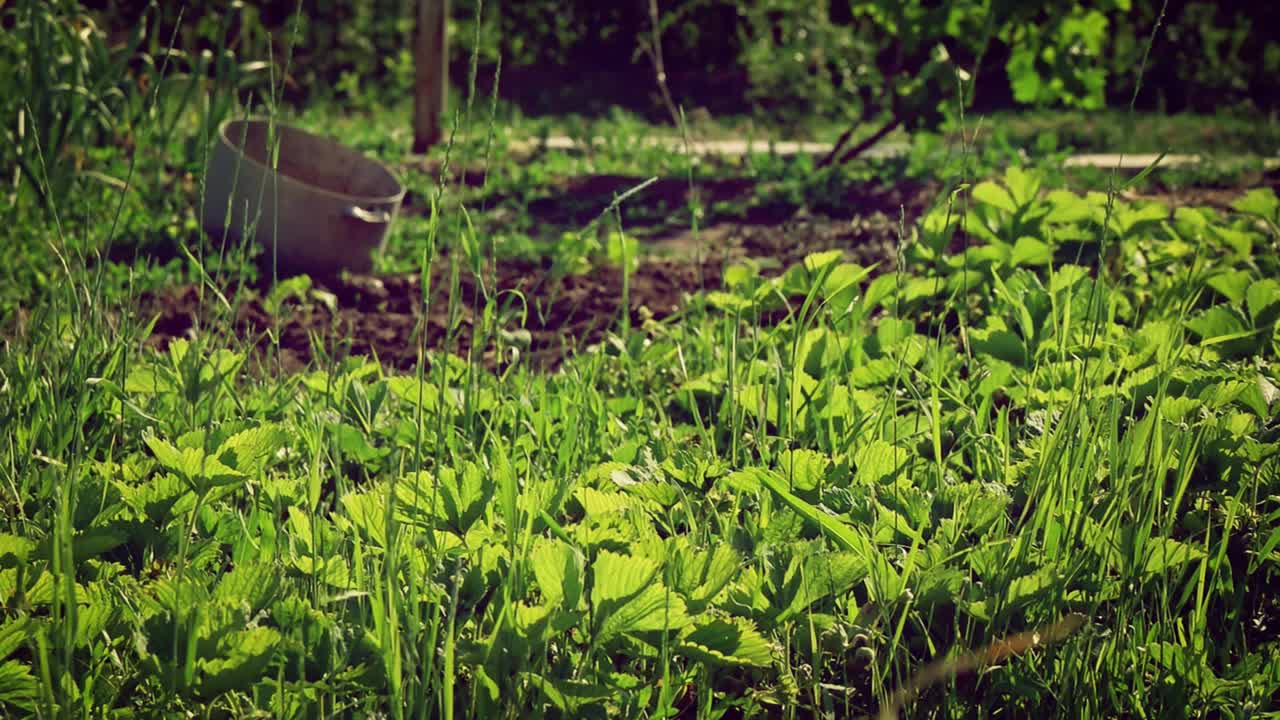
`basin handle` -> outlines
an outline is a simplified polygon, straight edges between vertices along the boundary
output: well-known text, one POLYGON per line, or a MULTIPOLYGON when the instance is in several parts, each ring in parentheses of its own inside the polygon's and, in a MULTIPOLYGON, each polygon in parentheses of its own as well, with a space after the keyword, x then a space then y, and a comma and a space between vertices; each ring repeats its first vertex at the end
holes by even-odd
POLYGON ((392 213, 388 210, 370 210, 354 205, 345 208, 344 213, 347 216, 371 224, 385 224, 390 222, 392 218, 392 213))

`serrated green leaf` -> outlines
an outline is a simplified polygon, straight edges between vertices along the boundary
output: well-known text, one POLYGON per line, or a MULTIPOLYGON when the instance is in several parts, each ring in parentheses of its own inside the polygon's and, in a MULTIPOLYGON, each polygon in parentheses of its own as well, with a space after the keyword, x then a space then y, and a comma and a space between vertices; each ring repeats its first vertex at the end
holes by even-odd
POLYGON ((421 404, 421 409, 424 414, 432 414, 439 411, 444 395, 438 386, 428 381, 420 381, 414 376, 393 376, 386 378, 388 389, 402 402, 416 409, 421 404))
POLYGON ((1263 328, 1274 324, 1280 313, 1280 282, 1272 278, 1266 278, 1252 283, 1247 289, 1245 297, 1245 304, 1255 328, 1263 328))
POLYGON ((813 274, 817 274, 840 261, 843 256, 843 251, 838 249, 810 253, 803 260, 803 265, 806 270, 813 274))
POLYGON ((0 660, 6 659, 16 650, 33 637, 36 630, 36 621, 24 614, 15 614, 0 624, 0 660))
POLYGON ((699 550, 684 548, 674 554, 672 566, 672 584, 685 597, 688 611, 696 614, 706 608, 739 573, 742 560, 736 551, 728 544, 716 544, 711 549, 699 550))
POLYGON ((517 673, 519 677, 530 685, 539 689, 545 699, 560 712, 570 717, 578 717, 588 706, 605 702, 616 695, 616 690, 607 686, 591 682, 563 679, 550 679, 534 673, 524 671, 517 673))
POLYGON ((891 479, 903 471, 909 459, 907 451, 882 440, 875 440, 854 453, 854 464, 856 471, 856 482, 864 484, 877 484, 891 479))
POLYGON ((125 392, 132 394, 157 394, 173 392, 175 389, 167 372, 148 364, 132 366, 125 382, 125 392))
POLYGON ((79 607, 77 611, 75 641, 76 647, 85 648, 102 639, 101 634, 116 616, 118 609, 112 594, 98 587, 91 587, 86 589, 86 594, 90 601, 79 607))
POLYGON ((1232 203, 1232 207, 1238 211, 1257 215, 1275 221, 1280 219, 1280 202, 1273 188, 1257 188, 1249 191, 1243 196, 1237 199, 1232 203))
POLYGON ((891 358, 882 357, 871 360, 860 366, 853 369, 850 373, 850 385, 856 388, 865 388, 883 385, 896 376, 898 369, 898 363, 891 358))
POLYGON ((143 439, 161 465, 175 472, 190 482, 196 492, 206 492, 213 487, 238 483, 244 480, 245 474, 224 464, 214 457, 209 456, 199 449, 192 447, 179 449, 148 432, 143 439))
POLYGON ((1096 213, 1097 207, 1076 193, 1066 190, 1051 190, 1045 198, 1051 208, 1049 212, 1044 218, 1044 222, 1059 224, 1080 223, 1090 220, 1096 213))
POLYGON ((222 443, 216 454, 224 462, 229 466, 247 474, 255 474, 261 472, 285 444, 287 437, 285 433, 279 426, 266 424, 236 433, 222 443))
POLYGON ((1040 189, 1041 181, 1039 173, 1033 170, 1028 170, 1013 164, 1005 171, 1004 183, 1008 188, 1014 200, 1019 207, 1024 207, 1030 204, 1036 197, 1040 189))
POLYGON ((32 674, 29 666, 16 660, 9 660, 0 664, 0 702, 24 708, 36 697, 38 685, 37 680, 32 674))
POLYGON ((593 586, 591 596, 598 619, 596 642, 605 643, 624 633, 679 629, 691 623, 682 598, 656 580, 659 568, 656 562, 647 558, 617 554, 602 549, 592 567, 593 586))
POLYGON ((974 329, 970 334, 970 344, 975 353, 987 355, 1024 368, 1029 360, 1028 352, 1022 338, 1009 330, 1001 329, 974 329))
POLYGON ((735 617, 726 619, 718 618, 700 623, 681 638, 677 646, 677 651, 704 662, 716 665, 770 667, 773 659, 773 648, 748 619, 735 617))
POLYGON ((260 679, 270 664, 281 639, 279 632, 269 627, 258 627, 231 634, 221 644, 222 658, 200 662, 201 676, 198 690, 202 696, 212 697, 230 690, 250 687, 260 679))
POLYGON ((570 610, 576 608, 582 595, 584 575, 584 561, 581 553, 568 544, 558 540, 541 540, 535 544, 530 556, 530 563, 540 591, 549 606, 561 606, 570 610))
POLYGON ((727 313, 737 313, 744 312, 751 309, 754 305, 754 301, 732 293, 720 291, 712 291, 705 294, 708 304, 717 309, 727 313))
POLYGON ((824 478, 831 460, 824 454, 808 449, 787 449, 780 454, 778 470, 791 484, 792 489, 804 492, 816 490, 824 478))
POLYGON ((775 620, 781 624, 801 614, 817 601, 830 597, 839 597, 847 593, 868 576, 870 568, 869 559, 858 552, 828 552, 824 551, 793 559, 784 579, 785 597, 780 599, 787 603, 775 620))
POLYGON ((982 203, 989 205, 1012 215, 1018 213, 1018 206, 1013 197, 1007 189, 992 181, 985 181, 975 186, 971 192, 973 198, 982 203))
POLYGON ((589 487, 578 487, 573 494, 588 516, 592 516, 610 513, 623 512, 638 507, 635 500, 623 492, 605 492, 589 487))
POLYGON ((875 266, 865 268, 859 265, 851 263, 841 263, 831 270, 823 284, 822 297, 839 312, 859 296, 861 283, 873 272, 875 266))
POLYGON ((1244 304, 1246 292, 1252 282, 1252 274, 1244 270, 1226 269, 1207 279, 1206 284, 1237 305, 1244 304))
POLYGON ((34 542, 26 538, 6 533, 0 533, 0 564, 7 566, 25 562, 35 546, 34 542))
POLYGON ((1202 548, 1169 538, 1149 538, 1143 547, 1144 558, 1141 565, 1142 573, 1147 576, 1161 573, 1172 568, 1203 559, 1206 555, 1202 548))
POLYGON ((251 615, 261 611, 274 601, 279 588, 279 569, 265 563, 247 563, 238 565, 220 578, 213 592, 214 599, 248 607, 251 615))
POLYGON ((1043 241, 1029 236, 1021 236, 1015 242, 1009 262, 1015 267, 1026 266, 1040 266, 1049 265, 1053 259, 1053 250, 1051 246, 1043 241))
POLYGON ((1236 336, 1240 333, 1248 330, 1248 326, 1240 315, 1227 306, 1217 305, 1201 313, 1190 320, 1186 321, 1186 326, 1204 341, 1209 341, 1216 338, 1236 336))

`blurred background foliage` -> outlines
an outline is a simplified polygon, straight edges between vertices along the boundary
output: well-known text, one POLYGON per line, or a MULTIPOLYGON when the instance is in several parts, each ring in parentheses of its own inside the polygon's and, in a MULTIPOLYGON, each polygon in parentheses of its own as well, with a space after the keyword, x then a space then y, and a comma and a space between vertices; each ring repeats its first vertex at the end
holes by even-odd
MULTIPOLYGON (((673 103, 695 114, 747 116, 781 128, 819 118, 854 128, 861 143, 895 128, 935 129, 956 109, 962 91, 972 112, 1027 107, 1090 110, 1128 106, 1161 4, 1147 1, 889 0, 560 0, 554 2, 451 0, 450 72, 460 93, 468 89, 473 58, 480 91, 489 90, 500 58, 500 95, 528 115, 595 116, 619 106, 655 122, 673 122, 672 107, 663 101, 653 59, 661 54, 673 103)), ((93 149, 123 144, 168 153, 170 141, 183 140, 195 156, 219 121, 237 104, 335 102, 350 110, 402 103, 411 94, 416 0, 298 0, 179 2, 147 0, 12 0, 0 5, 0 166, 55 195, 67 168, 79 168, 93 149), (176 132, 179 117, 195 103, 207 134, 176 132), (162 137, 138 137, 133 128, 143 128, 162 137)), ((1142 78, 1139 109, 1220 113, 1274 118, 1280 102, 1280 3, 1248 3, 1241 0, 1170 0, 1142 78)))
MULTIPOLYGON (((907 82, 942 46, 962 67, 986 77, 973 99, 976 110, 1002 109, 1021 104, 1082 106, 1127 105, 1133 92, 1137 67, 1162 4, 1148 0, 1025 3, 1014 0, 657 0, 661 48, 675 101, 689 107, 780 115, 801 112, 842 117, 866 103, 886 85, 907 82)), ((293 101, 318 94, 365 100, 371 94, 404 92, 412 81, 411 45, 415 0, 302 0, 267 0, 263 2, 150 3, 142 0, 92 0, 80 4, 104 32, 122 34, 153 16, 148 42, 154 52, 176 32, 176 47, 188 52, 226 47, 243 59, 283 61, 292 39, 296 55, 284 89, 293 101)), ((588 106, 618 104, 662 119, 667 114, 659 98, 651 62, 643 49, 653 38, 650 0, 559 0, 555 2, 452 0, 451 51, 456 79, 464 80, 477 42, 482 80, 502 55, 504 94, 528 104, 530 113, 591 110, 563 105, 575 92, 588 106), (634 81, 600 84, 589 81, 601 73, 630 75, 634 81)), ((1144 79, 1143 108, 1171 111, 1274 111, 1280 99, 1280 4, 1227 0, 1170 0, 1144 79)))
MULTIPOLYGON (((1126 105, 1133 93, 1136 69, 1162 4, 1152 0, 1049 1, 1045 4, 995 0, 942 1, 810 0, 657 0, 661 44, 674 96, 680 104, 744 110, 796 110, 795 101, 811 113, 845 115, 851 101, 886 80, 882 70, 893 69, 893 56, 919 37, 945 46, 958 62, 971 70, 987 12, 996 17, 979 73, 1010 74, 1011 83, 989 82, 977 87, 975 110, 1003 109, 1016 104, 1076 104, 1086 95, 1099 104, 1126 105), (1075 88, 1052 87, 1053 66, 1075 61, 1090 66, 1075 88), (933 23, 913 36, 888 21, 893 14, 933 23)), ((294 100, 318 94, 351 96, 404 90, 412 80, 411 44, 416 0, 302 0, 267 0, 260 3, 150 3, 144 0, 91 0, 80 4, 105 33, 126 33, 152 13, 151 50, 166 44, 177 26, 177 48, 188 51, 228 47, 241 58, 283 60, 292 37, 297 51, 286 89, 294 100)), ((457 79, 464 79, 478 37, 481 78, 501 55, 505 70, 521 81, 542 87, 605 74, 630 73, 653 94, 636 94, 633 83, 612 83, 622 103, 662 118, 652 65, 642 49, 654 36, 649 0, 560 0, 555 2, 452 0, 451 48, 457 79)), ((1280 4, 1237 0, 1170 0, 1144 80, 1143 108, 1174 111, 1275 110, 1280 97, 1280 4)), ((579 87, 581 95, 607 95, 611 87, 579 87)), ((514 78, 508 89, 513 97, 521 94, 514 78)))

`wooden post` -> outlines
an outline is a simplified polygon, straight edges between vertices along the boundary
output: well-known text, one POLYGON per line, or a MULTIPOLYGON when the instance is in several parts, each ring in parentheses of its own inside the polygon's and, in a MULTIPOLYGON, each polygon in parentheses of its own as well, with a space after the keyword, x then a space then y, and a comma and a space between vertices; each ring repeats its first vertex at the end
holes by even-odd
POLYGON ((444 113, 447 91, 448 56, 446 27, 449 4, 448 0, 418 0, 418 17, 415 47, 415 69, 416 73, 413 153, 424 153, 433 145, 440 141, 442 134, 442 117, 444 113))

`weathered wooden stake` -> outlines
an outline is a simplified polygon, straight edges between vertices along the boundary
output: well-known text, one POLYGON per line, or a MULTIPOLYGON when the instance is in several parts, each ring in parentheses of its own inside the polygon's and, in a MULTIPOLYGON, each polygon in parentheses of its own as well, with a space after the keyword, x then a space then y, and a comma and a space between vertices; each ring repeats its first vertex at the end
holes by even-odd
POLYGON ((418 0, 418 18, 415 48, 415 66, 416 74, 413 153, 424 153, 441 139, 442 133, 441 119, 444 113, 447 91, 448 58, 446 25, 448 14, 449 0, 418 0))

